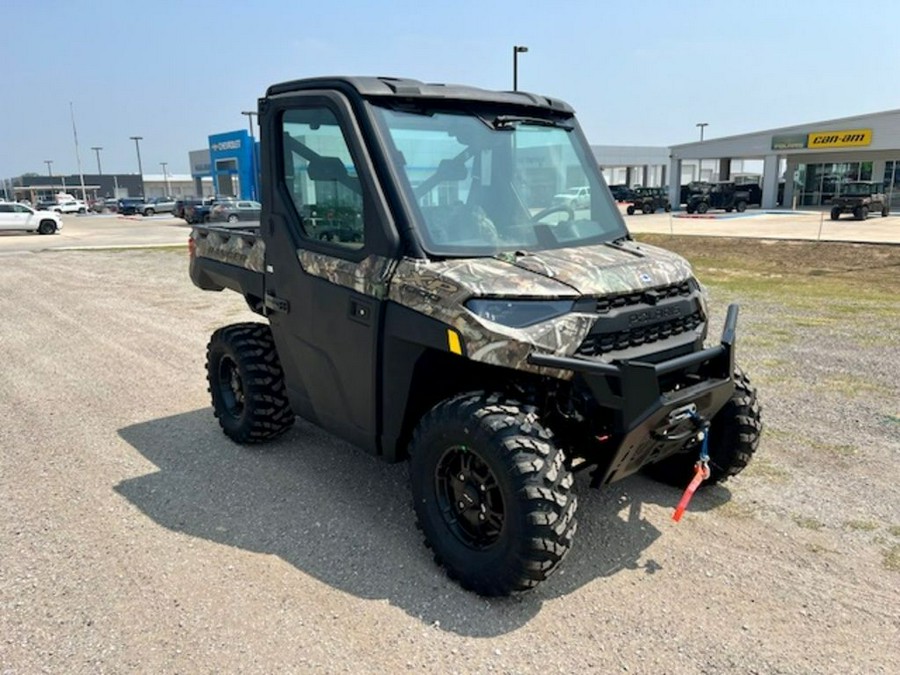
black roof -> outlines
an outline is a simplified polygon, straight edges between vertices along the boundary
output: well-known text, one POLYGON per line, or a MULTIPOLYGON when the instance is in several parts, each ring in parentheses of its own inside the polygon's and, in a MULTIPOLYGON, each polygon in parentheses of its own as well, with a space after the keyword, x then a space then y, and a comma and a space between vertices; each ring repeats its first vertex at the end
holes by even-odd
POLYGON ((522 106, 566 114, 574 114, 574 109, 561 100, 526 92, 494 91, 463 85, 432 83, 425 83, 418 80, 388 77, 360 77, 334 76, 302 79, 272 85, 267 89, 266 96, 270 97, 297 91, 313 89, 337 89, 369 98, 423 99, 479 102, 522 106))

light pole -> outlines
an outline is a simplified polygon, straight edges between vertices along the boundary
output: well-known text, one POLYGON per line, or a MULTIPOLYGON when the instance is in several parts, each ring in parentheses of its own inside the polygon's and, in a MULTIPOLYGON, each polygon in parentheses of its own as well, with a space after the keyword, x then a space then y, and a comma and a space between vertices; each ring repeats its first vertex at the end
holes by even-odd
POLYGON ((140 149, 139 142, 144 139, 139 136, 131 136, 130 139, 135 141, 137 156, 141 188, 141 192, 140 196, 143 197, 144 195, 144 183, 142 167, 140 149))
POLYGON ((160 162, 161 167, 162 166, 166 191, 166 195, 167 199, 170 195, 170 189, 169 180, 168 176, 167 169, 168 162, 160 162))
POLYGON ((528 52, 528 47, 526 46, 514 45, 513 50, 513 91, 517 91, 518 77, 518 54, 528 52))
MULTIPOLYGON (((702 122, 695 125, 700 129, 700 142, 702 143, 704 139, 704 130, 708 123, 702 122)), ((702 164, 703 160, 701 158, 698 162, 698 180, 702 180, 702 164)))
POLYGON ((102 170, 100 158, 100 151, 104 148, 97 146, 93 146, 91 149, 95 152, 97 161, 98 175, 102 175, 102 170))
POLYGON ((44 160, 44 163, 47 165, 48 169, 48 176, 51 177, 53 176, 52 172, 52 168, 53 160, 44 160))
POLYGON ((697 123, 696 125, 700 130, 700 142, 703 142, 704 138, 704 130, 707 125, 708 127, 708 123, 704 122, 700 122, 702 123, 697 123))
POLYGON ((247 116, 248 120, 251 143, 251 171, 253 178, 253 183, 251 187, 251 195, 254 200, 259 201, 258 191, 259 181, 259 168, 254 131, 253 118, 257 113, 253 111, 242 111, 241 114, 247 116))

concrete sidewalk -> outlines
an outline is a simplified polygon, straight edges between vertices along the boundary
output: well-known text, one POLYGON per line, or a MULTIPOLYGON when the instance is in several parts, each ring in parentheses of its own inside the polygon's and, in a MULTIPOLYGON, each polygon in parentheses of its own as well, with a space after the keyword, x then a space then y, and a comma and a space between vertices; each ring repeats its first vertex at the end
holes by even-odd
POLYGON ((865 221, 857 221, 846 215, 837 221, 831 221, 829 212, 801 211, 773 211, 749 210, 742 214, 708 213, 700 217, 685 212, 625 215, 623 207, 623 215, 630 231, 636 234, 644 233, 810 240, 889 244, 900 245, 900 214, 893 214, 885 218, 873 214, 865 221))

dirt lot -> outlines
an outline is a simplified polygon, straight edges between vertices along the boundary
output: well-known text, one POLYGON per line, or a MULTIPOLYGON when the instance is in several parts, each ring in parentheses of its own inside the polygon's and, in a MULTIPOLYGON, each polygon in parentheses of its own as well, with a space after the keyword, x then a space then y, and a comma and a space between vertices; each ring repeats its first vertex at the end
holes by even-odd
POLYGON ((698 495, 681 524, 670 521, 679 492, 637 476, 598 492, 580 480, 579 533, 559 573, 530 595, 490 601, 462 591, 435 568, 412 523, 405 465, 384 465, 304 423, 264 450, 235 447, 219 432, 208 406, 202 363, 207 335, 220 324, 252 318, 235 295, 203 293, 189 285, 184 250, 63 252, 5 255, 0 270, 0 349, 4 358, 0 394, 0 672, 383 672, 900 673, 900 350, 900 248, 645 236, 691 257, 712 293, 715 336, 729 301, 742 302, 737 354, 759 388, 766 428, 756 462, 739 478, 698 495))

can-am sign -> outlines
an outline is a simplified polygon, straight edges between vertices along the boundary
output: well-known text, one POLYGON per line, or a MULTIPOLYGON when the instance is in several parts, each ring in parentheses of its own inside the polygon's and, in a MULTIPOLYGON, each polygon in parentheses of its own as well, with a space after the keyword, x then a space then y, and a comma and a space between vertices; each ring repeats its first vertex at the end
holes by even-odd
POLYGON ((850 130, 824 131, 805 134, 797 134, 777 136, 772 137, 772 150, 809 149, 827 149, 849 147, 863 147, 872 144, 872 129, 854 129, 850 130))

